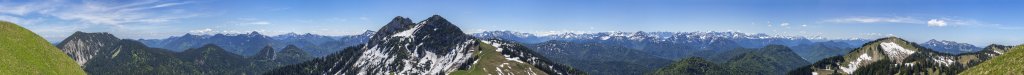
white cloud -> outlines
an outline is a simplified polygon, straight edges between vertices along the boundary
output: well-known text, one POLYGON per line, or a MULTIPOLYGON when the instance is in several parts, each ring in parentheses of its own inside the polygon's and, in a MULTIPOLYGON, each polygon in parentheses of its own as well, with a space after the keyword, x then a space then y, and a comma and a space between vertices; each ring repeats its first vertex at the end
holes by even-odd
POLYGON ((0 14, 8 14, 20 16, 24 16, 32 14, 39 14, 35 16, 47 16, 62 20, 78 21, 79 22, 92 24, 115 25, 120 25, 128 23, 159 23, 171 21, 179 19, 198 16, 196 13, 168 13, 160 11, 147 11, 149 10, 165 8, 191 3, 189 2, 177 2, 153 0, 133 1, 120 2, 98 1, 87 0, 79 1, 65 1, 55 0, 53 1, 43 1, 23 3, 0 3, 0 10, 0 14))
POLYGON ((359 20, 365 21, 369 21, 370 19, 370 17, 364 16, 359 16, 359 20))
POLYGON ((23 19, 19 17, 3 15, 0 15, 0 21, 5 21, 10 22, 21 25, 34 25, 36 23, 41 21, 41 19, 23 19))
POLYGON ((258 22, 253 22, 243 23, 243 25, 267 25, 272 23, 265 21, 256 21, 258 22))
POLYGON ((942 27, 947 25, 946 21, 942 20, 934 19, 932 19, 927 22, 928 26, 935 26, 942 27))
POLYGON ((988 24, 980 22, 975 20, 965 19, 959 19, 943 17, 937 18, 926 18, 902 17, 847 17, 845 18, 839 18, 826 20, 823 22, 840 23, 894 23, 907 24, 924 25, 932 27, 936 27, 957 26, 977 26, 998 25, 996 24, 988 24))
POLYGON ((553 35, 560 34, 575 33, 573 34, 588 33, 594 33, 591 31, 582 31, 566 30, 562 30, 558 31, 546 31, 534 32, 535 35, 544 36, 553 35))
POLYGON ((158 8, 172 6, 186 4, 191 3, 189 2, 179 2, 177 3, 166 3, 153 6, 153 8, 158 8))
POLYGON ((188 31, 191 33, 196 33, 203 34, 208 33, 213 31, 213 30, 209 28, 204 28, 206 29, 192 30, 188 31))
POLYGON ((790 23, 781 23, 780 26, 786 26, 790 25, 790 23))
POLYGON ((884 22, 893 23, 912 23, 919 20, 916 20, 909 17, 848 17, 844 18, 840 18, 828 20, 825 21, 827 22, 846 23, 886 23, 884 22))

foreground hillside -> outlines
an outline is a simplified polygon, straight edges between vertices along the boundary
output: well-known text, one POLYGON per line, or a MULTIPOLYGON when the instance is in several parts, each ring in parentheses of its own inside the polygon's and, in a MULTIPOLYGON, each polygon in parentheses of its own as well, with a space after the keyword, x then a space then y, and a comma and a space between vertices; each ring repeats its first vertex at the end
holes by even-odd
POLYGON ((725 54, 716 57, 730 57, 725 63, 715 63, 711 61, 700 58, 694 57, 683 59, 670 65, 649 73, 653 75, 754 75, 761 74, 780 75, 786 72, 808 64, 810 63, 802 59, 794 52, 790 49, 781 45, 771 45, 758 49, 740 49, 729 52, 734 54, 725 54))
POLYGON ((637 50, 631 49, 625 47, 595 43, 576 43, 554 40, 530 45, 530 48, 538 53, 543 55, 555 62, 563 63, 593 75, 635 75, 644 73, 672 63, 672 60, 660 58, 637 50))
POLYGON ((70 58, 55 47, 50 44, 41 37, 31 31, 28 30, 10 22, 0 21, 0 74, 23 75, 82 75, 86 73, 70 58))
POLYGON ((1018 45, 1005 54, 984 62, 974 67, 972 67, 959 74, 968 75, 1017 75, 1024 74, 1024 60, 1024 49, 1024 45, 1018 45))
POLYGON ((964 70, 969 67, 979 64, 981 62, 1000 55, 1008 51, 1009 46, 993 45, 989 46, 981 51, 961 54, 953 54, 941 53, 895 37, 886 37, 865 44, 861 47, 843 56, 837 56, 823 59, 811 65, 789 72, 789 74, 805 75, 824 74, 873 74, 877 75, 882 74, 956 74, 964 70))

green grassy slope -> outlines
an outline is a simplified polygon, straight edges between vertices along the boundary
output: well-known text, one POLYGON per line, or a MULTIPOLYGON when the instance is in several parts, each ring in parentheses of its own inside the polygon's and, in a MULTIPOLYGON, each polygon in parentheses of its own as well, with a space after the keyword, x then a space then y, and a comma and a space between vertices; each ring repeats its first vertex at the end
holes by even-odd
POLYGON ((501 74, 518 75, 525 75, 534 73, 538 73, 541 75, 547 75, 543 73, 545 72, 536 68, 529 64, 512 61, 505 59, 500 53, 496 51, 496 47, 489 44, 480 42, 480 45, 478 45, 479 50, 474 53, 478 58, 475 63, 469 69, 465 70, 458 70, 449 74, 452 75, 497 75, 501 74))
POLYGON ((961 73, 961 75, 1019 75, 1024 74, 1024 60, 1024 49, 1024 45, 1018 45, 1009 50, 1007 53, 984 62, 976 66, 972 67, 961 73))
POLYGON ((23 75, 83 75, 85 73, 71 58, 61 51, 36 34, 15 24, 7 22, 0 21, 0 74, 23 75))

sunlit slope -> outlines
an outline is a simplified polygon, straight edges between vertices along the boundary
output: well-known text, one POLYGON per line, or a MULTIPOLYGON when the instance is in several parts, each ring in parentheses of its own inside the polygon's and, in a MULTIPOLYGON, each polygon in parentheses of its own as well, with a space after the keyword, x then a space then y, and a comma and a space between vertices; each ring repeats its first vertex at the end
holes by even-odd
POLYGON ((72 59, 42 38, 36 34, 15 24, 8 22, 0 21, 0 74, 21 75, 84 75, 85 73, 72 59))
POLYGON ((1019 75, 1024 74, 1024 50, 1024 45, 1018 45, 1013 48, 1003 55, 984 62, 974 67, 972 67, 961 73, 961 75, 1019 75))
POLYGON ((519 75, 548 75, 539 69, 527 63, 518 62, 506 59, 497 51, 497 48, 487 43, 482 43, 477 46, 481 50, 474 53, 478 58, 471 67, 470 69, 466 70, 458 70, 449 74, 453 75, 500 75, 504 74, 519 75))

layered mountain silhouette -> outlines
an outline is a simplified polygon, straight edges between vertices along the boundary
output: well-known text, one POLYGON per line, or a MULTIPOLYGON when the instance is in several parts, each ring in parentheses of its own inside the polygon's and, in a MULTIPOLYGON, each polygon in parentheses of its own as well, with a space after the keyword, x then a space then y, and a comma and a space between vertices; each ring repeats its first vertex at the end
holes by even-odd
POLYGON ((347 48, 337 53, 305 62, 276 69, 266 73, 272 75, 293 74, 466 74, 471 75, 494 74, 511 74, 515 75, 524 74, 583 74, 581 72, 563 65, 553 63, 542 56, 533 52, 527 47, 513 43, 509 43, 498 40, 480 40, 464 33, 455 25, 438 15, 436 15, 414 24, 409 18, 397 17, 379 30, 365 44, 347 48))
POLYGON ((232 53, 234 53, 245 56, 252 56, 261 53, 260 49, 266 49, 266 46, 270 46, 274 48, 281 48, 292 45, 315 57, 326 56, 327 54, 337 52, 345 47, 353 46, 358 44, 365 43, 367 39, 375 32, 367 30, 362 34, 356 35, 334 36, 319 35, 307 33, 303 34, 291 33, 274 36, 268 36, 254 31, 246 34, 206 34, 200 35, 191 33, 180 36, 175 36, 162 39, 139 39, 138 41, 142 42, 150 47, 166 49, 171 51, 178 52, 191 48, 197 48, 207 44, 212 44, 220 46, 232 53))
POLYGON ((960 43, 953 41, 941 40, 941 41, 933 39, 926 42, 919 44, 922 46, 926 48, 932 49, 932 50, 944 53, 957 54, 963 53, 980 51, 983 48, 976 47, 973 45, 965 43, 960 43))
POLYGON ((3 22, 5 36, 19 36, 0 40, 3 44, 2 64, 15 66, 1 67, 0 74, 62 74, 135 75, 231 75, 235 74, 298 75, 342 75, 355 74, 390 75, 394 74, 435 75, 443 74, 448 75, 575 75, 581 74, 612 75, 767 75, 871 74, 1015 74, 1018 64, 1016 57, 1020 57, 1020 46, 989 45, 982 48, 969 44, 943 40, 932 40, 922 43, 909 42, 898 37, 888 37, 874 40, 850 39, 829 39, 742 33, 738 32, 629 32, 567 33, 548 35, 538 35, 509 31, 487 31, 468 35, 453 23, 437 14, 418 22, 399 16, 376 31, 369 30, 359 35, 336 36, 290 33, 273 36, 264 35, 258 32, 239 34, 188 34, 161 39, 122 39, 108 33, 100 32, 90 33, 78 31, 55 45, 42 42, 43 46, 37 46, 42 39, 28 31, 13 24, 3 22), (46 52, 49 47, 55 52, 46 52), (47 62, 43 63, 27 63, 23 62, 47 62), (49 58, 54 56, 67 58, 49 58))
POLYGON ((528 33, 515 32, 511 31, 487 31, 473 34, 477 38, 492 38, 516 41, 521 43, 532 44, 541 43, 545 41, 553 40, 576 43, 588 43, 601 44, 611 46, 619 46, 657 56, 666 59, 675 60, 688 57, 701 57, 714 62, 723 62, 728 60, 716 58, 731 58, 729 57, 709 57, 712 56, 718 56, 718 54, 738 54, 736 53, 726 53, 733 49, 744 48, 760 48, 769 45, 783 45, 791 48, 806 60, 812 62, 827 57, 842 55, 864 43, 871 40, 855 39, 830 39, 812 38, 793 36, 775 36, 764 34, 755 34, 736 32, 645 32, 641 31, 635 32, 609 32, 587 33, 566 33, 540 36, 528 33))
MULTIPOLYGON (((263 49, 264 53, 252 57, 248 57, 236 54, 212 44, 203 45, 197 48, 190 48, 180 52, 176 52, 169 50, 149 47, 142 43, 134 40, 124 39, 120 39, 108 33, 96 33, 76 32, 56 46, 63 51, 78 63, 89 74, 109 75, 110 74, 157 74, 161 75, 190 74, 258 74, 270 69, 283 66, 282 61, 267 61, 277 59, 310 59, 308 58, 286 58, 276 57, 277 53, 273 53, 273 49, 263 49)), ((287 62, 295 62, 295 60, 290 60, 287 62)))

